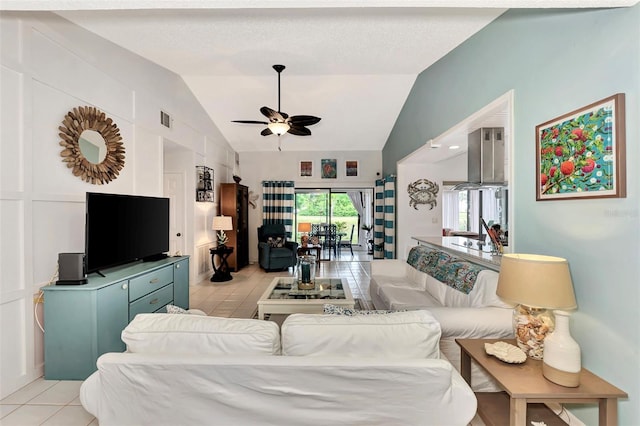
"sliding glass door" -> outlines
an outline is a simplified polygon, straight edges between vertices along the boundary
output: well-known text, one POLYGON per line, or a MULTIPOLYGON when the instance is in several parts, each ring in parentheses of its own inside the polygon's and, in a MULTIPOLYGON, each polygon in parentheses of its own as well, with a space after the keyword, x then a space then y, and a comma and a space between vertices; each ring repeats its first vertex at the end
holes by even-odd
POLYGON ((297 188, 295 193, 296 223, 294 229, 298 230, 297 241, 301 243, 301 237, 310 233, 318 238, 323 247, 322 254, 323 260, 332 260, 340 253, 339 246, 346 247, 346 251, 350 254, 352 249, 368 252, 368 243, 369 235, 363 228, 373 224, 373 188, 337 189, 317 189, 297 188), (336 232, 335 236, 329 233, 336 232), (330 238, 336 238, 336 242, 330 238))

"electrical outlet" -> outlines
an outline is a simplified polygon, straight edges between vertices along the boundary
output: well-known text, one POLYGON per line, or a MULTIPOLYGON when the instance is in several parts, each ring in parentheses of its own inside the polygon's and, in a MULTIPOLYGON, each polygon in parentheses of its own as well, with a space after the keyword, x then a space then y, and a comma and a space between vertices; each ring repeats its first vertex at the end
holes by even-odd
POLYGON ((433 217, 432 219, 432 223, 435 224, 439 223, 438 222, 438 218, 437 217, 433 217))

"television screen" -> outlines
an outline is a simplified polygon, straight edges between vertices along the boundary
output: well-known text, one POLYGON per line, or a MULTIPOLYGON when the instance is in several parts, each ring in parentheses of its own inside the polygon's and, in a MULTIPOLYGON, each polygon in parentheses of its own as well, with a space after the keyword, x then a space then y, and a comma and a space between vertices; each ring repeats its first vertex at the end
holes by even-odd
POLYGON ((163 256, 169 249, 169 198, 97 193, 86 192, 86 203, 85 253, 87 273, 93 272, 106 268, 142 259, 147 260, 163 256))

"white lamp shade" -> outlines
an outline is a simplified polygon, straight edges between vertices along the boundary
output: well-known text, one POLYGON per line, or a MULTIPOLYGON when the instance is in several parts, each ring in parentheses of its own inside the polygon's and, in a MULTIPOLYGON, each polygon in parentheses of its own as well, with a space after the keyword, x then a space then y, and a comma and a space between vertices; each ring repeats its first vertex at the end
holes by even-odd
POLYGON ((218 231, 223 230, 221 231, 231 230, 233 229, 231 216, 215 216, 213 219, 213 224, 212 229, 218 231))

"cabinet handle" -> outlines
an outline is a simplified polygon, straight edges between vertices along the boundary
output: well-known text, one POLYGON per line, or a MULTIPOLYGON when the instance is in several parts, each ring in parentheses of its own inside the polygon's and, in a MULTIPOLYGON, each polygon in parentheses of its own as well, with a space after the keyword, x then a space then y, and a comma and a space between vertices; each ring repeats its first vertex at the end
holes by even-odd
POLYGON ((180 268, 180 264, 176 264, 176 269, 179 269, 180 268))
POLYGON ((158 298, 154 298, 156 299, 152 299, 149 303, 152 305, 157 304, 159 300, 158 298))
POLYGON ((160 280, 157 278, 153 278, 153 279, 149 281, 149 283, 154 284, 158 282, 160 280))
POLYGON ((129 284, 125 283, 123 284, 122 284, 121 288, 124 290, 128 289, 128 285, 129 284))

